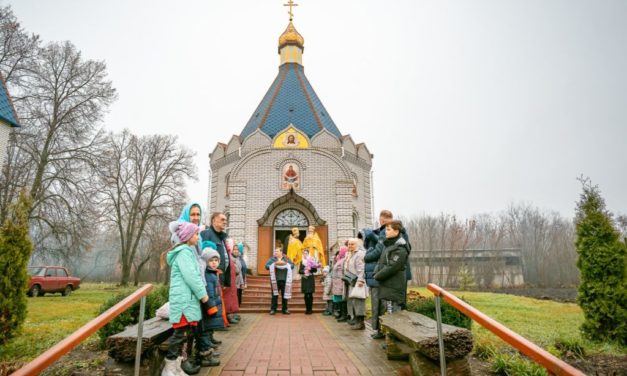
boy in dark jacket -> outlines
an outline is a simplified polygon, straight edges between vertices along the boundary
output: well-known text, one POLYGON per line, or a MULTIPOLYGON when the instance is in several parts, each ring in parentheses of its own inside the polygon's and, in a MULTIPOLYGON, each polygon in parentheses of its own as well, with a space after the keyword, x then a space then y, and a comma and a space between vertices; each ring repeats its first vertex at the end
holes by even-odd
POLYGON ((401 310, 404 306, 406 297, 407 281, 405 270, 410 249, 408 243, 401 234, 403 227, 401 222, 395 220, 388 223, 385 229, 386 239, 383 243, 385 247, 378 261, 374 278, 379 284, 379 313, 390 313, 401 310))
MULTIPOLYGON (((213 342, 213 330, 217 328, 225 328, 225 324, 222 300, 222 295, 219 275, 220 271, 218 268, 220 261, 219 253, 214 249, 210 247, 205 247, 201 255, 202 260, 207 263, 207 267, 205 271, 205 278, 207 283, 206 290, 209 298, 207 302, 203 304, 202 309, 203 318, 202 323, 202 331, 207 334, 202 337, 198 360, 199 364, 203 367, 218 366, 220 362, 212 348, 217 347, 213 342)), ((204 241, 203 246, 212 242, 204 241)))

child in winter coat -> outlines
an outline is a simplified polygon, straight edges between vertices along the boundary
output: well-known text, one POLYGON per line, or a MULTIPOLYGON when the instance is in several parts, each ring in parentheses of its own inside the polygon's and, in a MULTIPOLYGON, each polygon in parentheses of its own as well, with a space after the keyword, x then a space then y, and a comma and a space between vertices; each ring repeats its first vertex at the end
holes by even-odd
POLYGON ((202 319, 200 304, 209 301, 199 270, 194 248, 199 238, 198 234, 199 228, 194 223, 182 222, 176 227, 176 234, 180 242, 166 255, 166 260, 171 269, 169 295, 170 311, 169 320, 174 330, 165 359, 165 366, 162 372, 162 376, 174 376, 183 374, 181 367, 181 349, 188 337, 192 337, 192 330, 198 330, 198 322, 202 319))
POLYGON ((332 285, 332 281, 331 276, 329 272, 330 270, 329 266, 325 266, 322 270, 323 277, 321 280, 323 287, 323 301, 327 302, 326 308, 323 314, 324 316, 328 316, 333 315, 333 302, 331 292, 332 285))
MULTIPOLYGON (((201 256, 202 260, 208 265, 205 271, 205 277, 207 284, 206 289, 209 299, 202 307, 203 319, 202 323, 203 331, 208 332, 207 337, 212 338, 214 329, 221 328, 225 328, 227 325, 225 318, 219 275, 222 272, 218 269, 220 262, 220 256, 216 249, 215 244, 209 241, 203 241, 204 246, 201 256)), ((220 364, 219 360, 215 357, 210 346, 200 353, 201 357, 201 366, 216 366, 220 364)))
POLYGON ((342 278, 344 274, 343 266, 347 251, 348 250, 346 246, 341 246, 334 260, 332 270, 332 292, 333 296, 332 298, 334 306, 335 304, 334 314, 339 323, 347 321, 347 313, 346 290, 345 283, 342 278))

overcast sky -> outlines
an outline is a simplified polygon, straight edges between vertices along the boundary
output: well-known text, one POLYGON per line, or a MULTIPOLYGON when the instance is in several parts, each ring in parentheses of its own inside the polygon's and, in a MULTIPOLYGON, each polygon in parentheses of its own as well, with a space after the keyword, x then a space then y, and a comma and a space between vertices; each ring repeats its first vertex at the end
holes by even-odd
MULTIPOLYGON (((581 189, 576 177, 583 173, 599 185, 611 211, 627 214, 627 1, 589 0, 433 1, 300 0, 295 10, 294 24, 305 39, 304 67, 308 78, 341 132, 366 145, 374 155, 375 210, 387 208, 400 215, 451 213, 465 218, 477 213, 498 212, 511 203, 525 202, 572 217, 581 189)), ((130 0, 3 0, 0 4, 10 4, 25 29, 40 35, 45 42, 71 40, 86 58, 106 61, 110 78, 120 94, 105 120, 105 127, 112 130, 127 128, 139 134, 172 133, 196 153, 200 179, 189 188, 190 198, 206 203, 208 183, 208 155, 219 141, 226 143, 233 134, 239 134, 278 73, 277 41, 289 21, 283 0, 192 1, 130 0)))

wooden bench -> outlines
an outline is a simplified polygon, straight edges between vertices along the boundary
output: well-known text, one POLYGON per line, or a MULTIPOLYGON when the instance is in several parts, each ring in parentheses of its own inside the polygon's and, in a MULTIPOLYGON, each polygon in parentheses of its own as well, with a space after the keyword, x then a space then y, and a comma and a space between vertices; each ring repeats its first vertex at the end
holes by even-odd
MULTIPOLYGON (((418 313, 406 311, 400 311, 391 314, 387 314, 381 317, 381 326, 386 335, 386 350, 388 359, 409 359, 413 375, 427 376, 440 375, 439 368, 439 351, 436 321, 418 313)), ((444 340, 445 355, 447 363, 447 374, 456 375, 471 375, 467 357, 473 347, 472 331, 443 323, 442 328, 444 340)))
MULTIPOLYGON (((142 334, 142 351, 141 356, 142 362, 140 372, 141 375, 160 375, 160 369, 164 357, 164 353, 160 346, 168 340, 173 333, 172 325, 166 320, 156 317, 145 321, 142 334)), ((107 338, 106 345, 110 357, 105 366, 105 372, 106 376, 128 375, 133 373, 137 341, 137 334, 138 324, 124 328, 125 330, 107 338)))

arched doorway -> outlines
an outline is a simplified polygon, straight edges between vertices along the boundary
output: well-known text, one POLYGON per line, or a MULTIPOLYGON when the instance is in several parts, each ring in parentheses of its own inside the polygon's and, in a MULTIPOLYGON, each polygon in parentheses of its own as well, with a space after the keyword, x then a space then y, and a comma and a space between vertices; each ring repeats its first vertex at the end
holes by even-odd
POLYGON ((259 225, 258 230, 257 273, 262 275, 269 274, 265 267, 266 261, 272 256, 273 252, 277 245, 277 239, 283 244, 290 233, 292 228, 298 228, 300 233, 300 239, 304 240, 308 226, 312 225, 316 227, 316 231, 321 239, 326 252, 328 252, 328 229, 325 221, 319 217, 316 210, 310 202, 292 191, 278 198, 270 204, 263 217, 257 221, 259 225))
POLYGON ((298 228, 300 233, 299 239, 302 241, 306 235, 307 228, 309 225, 309 221, 305 215, 300 211, 296 209, 285 209, 277 214, 273 222, 273 245, 272 250, 276 249, 279 245, 284 245, 293 228, 298 228))

